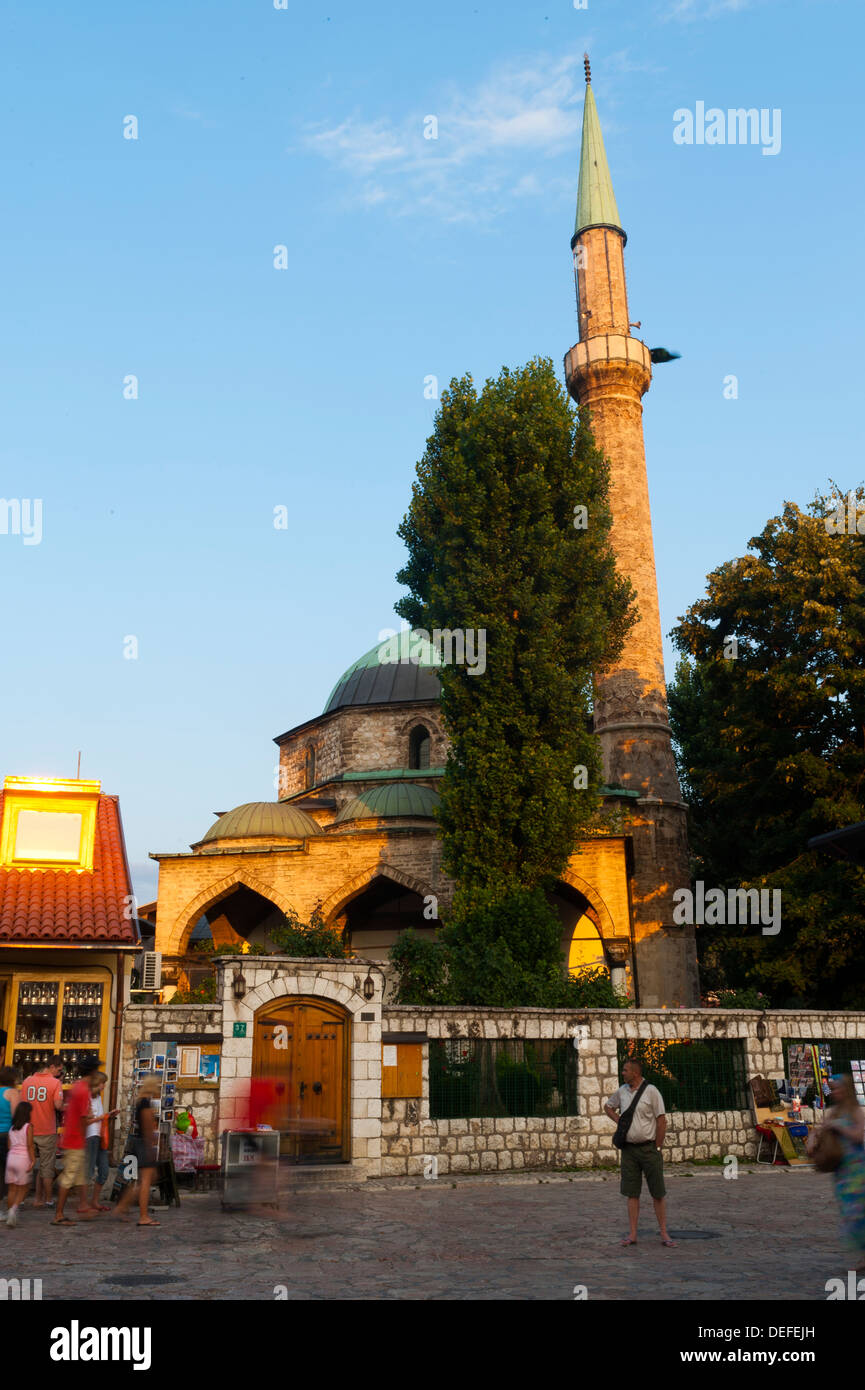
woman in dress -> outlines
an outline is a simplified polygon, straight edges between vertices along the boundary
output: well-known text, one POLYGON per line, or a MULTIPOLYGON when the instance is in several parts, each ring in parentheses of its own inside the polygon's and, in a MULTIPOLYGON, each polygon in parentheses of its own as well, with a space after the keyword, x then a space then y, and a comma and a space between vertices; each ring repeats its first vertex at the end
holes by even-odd
POLYGON ((865 1146, 865 1108, 858 1103, 851 1073, 839 1073, 832 1076, 829 1081, 832 1104, 827 1111, 824 1123, 831 1125, 840 1136, 843 1152, 841 1163, 833 1174, 836 1194, 840 1208, 842 1231, 856 1271, 860 1273, 865 1272, 865 1146))
POLYGON ((35 1157, 35 1150, 30 1120, 32 1107, 29 1102, 19 1102, 15 1108, 9 1133, 5 1177, 8 1188, 8 1211, 6 1221, 7 1226, 16 1227, 18 1219, 18 1209, 28 1193, 35 1157))
POLYGON ((130 1155, 135 1158, 135 1174, 122 1193, 112 1216, 122 1220, 137 1191, 139 1203, 139 1215, 138 1226, 159 1226, 159 1222, 149 1216, 148 1204, 151 1187, 157 1165, 158 1123, 151 1101, 160 1096, 162 1083, 158 1076, 145 1076, 140 1083, 130 1138, 130 1153, 121 1160, 122 1165, 130 1155))

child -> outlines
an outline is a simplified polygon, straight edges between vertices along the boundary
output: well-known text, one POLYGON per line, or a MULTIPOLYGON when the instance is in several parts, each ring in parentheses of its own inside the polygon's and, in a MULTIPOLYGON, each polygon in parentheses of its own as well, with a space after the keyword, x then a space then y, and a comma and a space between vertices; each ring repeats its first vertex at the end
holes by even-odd
POLYGON ((81 1189, 81 1202, 78 1212, 95 1211, 110 1211, 109 1207, 99 1204, 99 1197, 107 1179, 109 1170, 107 1146, 107 1121, 119 1113, 118 1109, 104 1112, 103 1093, 107 1078, 105 1073, 98 1071, 93 1073, 91 1080, 92 1099, 91 1112, 94 1118, 86 1127, 86 1168, 87 1182, 93 1184, 90 1195, 86 1186, 81 1189))
POLYGON ((8 1210, 6 1225, 15 1228, 18 1220, 18 1208, 27 1194, 30 1184, 30 1178, 35 1162, 35 1150, 30 1120, 32 1108, 30 1102, 19 1102, 14 1112, 9 1133, 5 1177, 8 1188, 8 1210))

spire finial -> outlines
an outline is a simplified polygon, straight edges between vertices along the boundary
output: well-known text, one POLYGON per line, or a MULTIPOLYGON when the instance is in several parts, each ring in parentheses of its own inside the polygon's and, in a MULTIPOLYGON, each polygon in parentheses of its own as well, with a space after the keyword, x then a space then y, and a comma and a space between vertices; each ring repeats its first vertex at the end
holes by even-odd
POLYGON ((589 56, 587 52, 584 52, 584 60, 585 78, 587 86, 591 84, 591 72, 589 56))

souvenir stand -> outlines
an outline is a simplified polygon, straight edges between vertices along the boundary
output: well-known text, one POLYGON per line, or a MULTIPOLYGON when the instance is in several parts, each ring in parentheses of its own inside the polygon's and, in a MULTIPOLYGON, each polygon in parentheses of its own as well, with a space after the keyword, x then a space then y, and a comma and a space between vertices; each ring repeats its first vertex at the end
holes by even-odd
POLYGON ((811 1161, 805 1151, 805 1143, 808 1133, 808 1126, 799 1120, 788 1118, 788 1108, 779 1096, 775 1083, 759 1075, 751 1079, 750 1085, 755 1123, 759 1138, 758 1149, 756 1158, 758 1163, 776 1163, 785 1161, 792 1166, 811 1166, 811 1161))
MULTIPOLYGON (((151 1104, 157 1115, 157 1174, 155 1182, 165 1203, 180 1205, 173 1159, 171 1139, 175 1115, 178 1059, 176 1042, 157 1041, 137 1044, 133 1069, 133 1089, 123 1149, 125 1154, 133 1125, 139 1084, 145 1076, 154 1075, 161 1079, 160 1097, 152 1099, 151 1104)), ((122 1184, 122 1160, 115 1183, 115 1196, 122 1184)))

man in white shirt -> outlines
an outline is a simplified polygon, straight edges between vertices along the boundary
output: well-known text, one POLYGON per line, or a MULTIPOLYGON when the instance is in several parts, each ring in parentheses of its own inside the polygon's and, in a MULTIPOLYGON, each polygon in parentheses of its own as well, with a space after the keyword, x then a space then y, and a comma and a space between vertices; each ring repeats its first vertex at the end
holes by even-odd
MULTIPOLYGON (((666 1132, 666 1116, 663 1098, 655 1086, 646 1084, 629 1124, 621 1154, 621 1192, 628 1200, 629 1236, 621 1242, 626 1246, 637 1244, 640 1197, 644 1172, 657 1217, 662 1245, 671 1247, 675 1244, 667 1233, 662 1149, 666 1132)), ((606 1115, 616 1123, 629 1108, 643 1082, 642 1063, 632 1057, 625 1062, 622 1071, 623 1083, 610 1097, 604 1107, 606 1115)))

